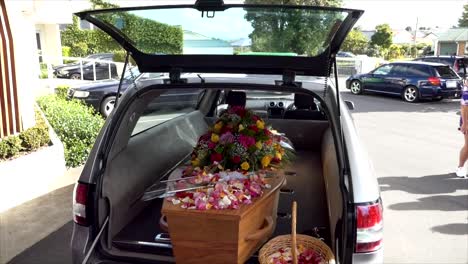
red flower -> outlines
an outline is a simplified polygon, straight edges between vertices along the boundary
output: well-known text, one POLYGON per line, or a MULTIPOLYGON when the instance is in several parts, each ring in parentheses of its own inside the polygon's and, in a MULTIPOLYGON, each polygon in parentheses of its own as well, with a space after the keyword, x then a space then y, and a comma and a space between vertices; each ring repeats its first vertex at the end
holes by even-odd
POLYGON ((271 134, 271 132, 267 129, 266 128, 263 130, 265 135, 268 136, 272 135, 271 134))
POLYGON ((259 130, 257 126, 256 125, 252 125, 248 127, 250 128, 248 129, 255 131, 253 132, 258 133, 259 130))
POLYGON ((209 143, 208 141, 208 148, 210 149, 214 149, 216 146, 216 144, 210 141, 209 143))
POLYGON ((221 135, 226 133, 227 132, 232 132, 232 128, 231 128, 227 126, 223 126, 221 129, 220 133, 221 135))
POLYGON ((247 111, 246 110, 244 107, 236 106, 237 107, 233 107, 232 110, 233 110, 235 114, 239 115, 240 117, 244 117, 247 111))
POLYGON ((214 153, 210 155, 210 158, 211 162, 218 162, 222 160, 223 158, 223 156, 219 153, 214 153))
POLYGON ((241 159, 239 156, 235 156, 233 157, 232 158, 232 162, 236 164, 240 163, 241 159))
POLYGON ((280 163, 281 160, 275 157, 270 161, 273 163, 280 163))
POLYGON ((252 118, 252 119, 255 123, 257 120, 261 120, 260 119, 257 115, 253 115, 252 118))

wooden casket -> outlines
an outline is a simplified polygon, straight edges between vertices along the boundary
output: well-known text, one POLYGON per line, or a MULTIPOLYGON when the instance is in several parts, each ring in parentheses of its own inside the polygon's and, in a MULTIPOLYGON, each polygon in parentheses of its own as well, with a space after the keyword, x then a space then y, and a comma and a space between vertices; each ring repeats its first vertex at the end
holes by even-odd
POLYGON ((262 196, 254 199, 252 204, 240 206, 237 210, 208 210, 204 211, 184 209, 177 205, 173 205, 170 201, 164 200, 162 212, 166 217, 176 263, 207 263, 211 264, 222 263, 244 263, 272 234, 276 225, 276 219, 280 187, 284 184, 285 176, 282 170, 268 173, 272 176, 266 179, 271 188, 265 189, 262 196))

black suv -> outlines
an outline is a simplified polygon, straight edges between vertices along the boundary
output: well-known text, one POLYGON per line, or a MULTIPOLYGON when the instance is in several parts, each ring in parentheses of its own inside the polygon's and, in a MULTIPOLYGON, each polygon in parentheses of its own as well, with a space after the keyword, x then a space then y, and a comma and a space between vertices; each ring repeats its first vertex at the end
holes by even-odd
POLYGON ((453 68, 456 73, 461 77, 466 78, 467 69, 466 68, 468 64, 468 57, 456 56, 426 56, 428 57, 423 57, 415 59, 415 61, 419 61, 432 62, 441 63, 449 66, 453 68))

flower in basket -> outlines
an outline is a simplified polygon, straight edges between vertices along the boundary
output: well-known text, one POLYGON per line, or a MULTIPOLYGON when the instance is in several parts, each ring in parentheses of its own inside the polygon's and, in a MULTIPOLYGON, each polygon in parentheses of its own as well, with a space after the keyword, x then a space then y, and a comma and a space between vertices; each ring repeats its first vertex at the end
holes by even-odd
POLYGON ((285 161, 289 160, 292 154, 284 149, 281 145, 282 138, 278 134, 265 124, 261 118, 243 107, 232 107, 222 114, 206 134, 202 135, 194 149, 191 160, 192 166, 207 169, 212 172, 219 171, 221 167, 225 170, 254 171, 260 169, 268 169, 274 167, 281 167, 285 161))

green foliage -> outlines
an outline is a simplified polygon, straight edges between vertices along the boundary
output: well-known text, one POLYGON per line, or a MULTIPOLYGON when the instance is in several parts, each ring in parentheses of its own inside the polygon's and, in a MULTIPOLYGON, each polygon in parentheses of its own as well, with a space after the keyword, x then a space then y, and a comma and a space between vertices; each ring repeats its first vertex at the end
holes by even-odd
POLYGON ((22 149, 21 143, 21 139, 17 136, 10 136, 5 138, 0 141, 0 158, 2 159, 16 156, 22 149))
POLYGON ((14 157, 22 151, 32 151, 36 150, 50 142, 48 127, 40 112, 36 108, 35 113, 36 125, 22 132, 18 135, 8 137, 0 141, 0 159, 14 157))
POLYGON ((376 45, 382 48, 383 49, 389 49, 392 44, 392 37, 393 33, 389 25, 387 24, 376 25, 376 31, 374 35, 372 35, 371 40, 371 44, 376 45))
POLYGON ((50 95, 39 98, 38 103, 43 110, 49 122, 64 145, 66 164, 69 167, 75 167, 83 164, 86 160, 97 136, 104 122, 101 116, 95 113, 93 109, 76 100, 67 100, 54 95, 50 95))
POLYGON ((402 57, 402 52, 399 45, 391 45, 389 49, 387 54, 387 58, 385 58, 389 60, 393 59, 397 59, 402 57))
MULTIPOLYGON (((117 20, 121 21, 123 25, 121 31, 136 43, 137 48, 147 53, 181 54, 183 45, 183 30, 179 27, 171 26, 124 12, 113 14, 101 14, 97 15, 98 18, 112 24, 116 24, 117 20)), ((108 34, 98 29, 94 30, 81 30, 79 27, 79 18, 74 17, 73 24, 66 27, 61 34, 62 45, 71 47, 70 55, 76 57, 82 57, 90 54, 99 53, 105 53, 109 52, 114 53, 122 50, 118 43, 113 40, 108 34)), ((90 0, 93 9, 110 8, 119 7, 102 0, 90 0)))
POLYGON ((70 87, 67 85, 60 85, 55 88, 55 92, 59 98, 66 99, 67 97, 67 93, 70 87))
POLYGON ((468 27, 468 4, 465 4, 464 6, 464 10, 461 17, 459 18, 458 23, 458 27, 468 27))
MULTIPOLYGON (((127 52, 123 50, 121 50, 114 53, 113 60, 116 62, 125 62, 125 59, 127 52)), ((134 65, 136 65, 136 63, 131 55, 129 57, 129 62, 134 65)))
POLYGON ((382 55, 381 48, 377 45, 372 44, 367 48, 366 52, 366 56, 367 55, 371 57, 381 57, 382 55))
POLYGON ((349 33, 347 37, 343 43, 341 48, 343 51, 347 51, 351 52, 355 54, 363 54, 366 52, 368 45, 369 44, 367 39, 365 36, 359 29, 355 28, 349 33))
MULTIPOLYGON (((249 35, 252 40, 252 51, 257 52, 293 52, 299 54, 316 55, 320 53, 323 48, 323 40, 327 39, 330 28, 336 20, 343 19, 340 14, 336 14, 336 16, 330 15, 324 19, 320 16, 311 16, 304 20, 302 12, 293 10, 289 11, 284 10, 283 12, 269 13, 247 12, 245 16, 246 20, 250 22, 253 28, 253 32, 249 35)), ((340 6, 341 0, 246 0, 244 4, 282 4, 305 5, 340 6)))
POLYGON ((62 56, 66 57, 70 57, 71 55, 71 48, 67 46, 62 46, 62 56))

